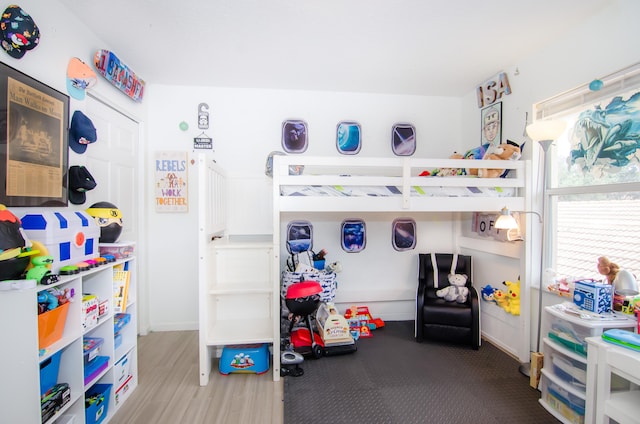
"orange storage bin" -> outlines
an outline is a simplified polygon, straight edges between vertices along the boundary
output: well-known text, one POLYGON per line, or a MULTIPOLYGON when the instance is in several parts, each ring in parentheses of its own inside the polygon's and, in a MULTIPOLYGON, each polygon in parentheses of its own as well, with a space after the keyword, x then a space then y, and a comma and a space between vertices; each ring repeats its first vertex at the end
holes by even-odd
POLYGON ((68 302, 54 309, 38 315, 38 327, 39 349, 45 348, 51 345, 61 339, 64 329, 69 306, 68 302))

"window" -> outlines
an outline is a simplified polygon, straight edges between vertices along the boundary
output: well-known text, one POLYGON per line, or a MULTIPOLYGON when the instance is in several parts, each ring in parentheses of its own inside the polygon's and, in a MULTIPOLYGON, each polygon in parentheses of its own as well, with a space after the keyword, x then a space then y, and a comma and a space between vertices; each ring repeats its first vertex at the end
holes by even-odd
POLYGON ((550 117, 565 120, 568 129, 552 146, 546 159, 550 169, 546 201, 550 218, 545 227, 548 242, 546 248, 549 265, 556 273, 557 277, 604 278, 597 271, 597 258, 603 255, 640 278, 640 63, 603 79, 603 90, 592 91, 585 86, 536 105, 535 111, 537 119, 550 117))

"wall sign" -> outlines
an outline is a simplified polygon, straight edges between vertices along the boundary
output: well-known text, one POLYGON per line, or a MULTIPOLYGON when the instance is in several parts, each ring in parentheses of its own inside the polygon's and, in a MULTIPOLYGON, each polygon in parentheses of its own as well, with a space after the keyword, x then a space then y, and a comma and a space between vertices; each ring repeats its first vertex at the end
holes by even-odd
POLYGON ((208 104, 204 103, 200 103, 198 106, 198 128, 201 129, 208 129, 209 127, 209 115, 208 111, 209 107, 208 104))
POLYGON ((196 149, 207 150, 205 149, 213 150, 213 143, 212 138, 209 137, 205 134, 203 133, 197 137, 194 138, 194 144, 193 148, 196 149))
POLYGON ((155 157, 155 203, 157 212, 188 212, 188 175, 187 152, 168 152, 156 152, 155 157))
POLYGON ((511 94, 511 90, 508 79, 507 74, 503 72, 501 72, 491 79, 476 88, 477 95, 478 107, 481 108, 488 106, 502 99, 503 95, 507 95, 511 94))
POLYGON ((145 81, 136 76, 135 72, 125 64, 113 53, 108 50, 100 49, 95 53, 94 60, 94 64, 99 74, 134 101, 141 102, 143 97, 145 81))
MULTIPOLYGON (((472 221, 472 231, 477 233, 479 236, 490 237, 500 241, 510 241, 523 240, 519 229, 504 230, 496 229, 495 224, 498 215, 497 212, 495 214, 481 213, 474 213, 472 221)), ((520 214, 514 213, 512 215, 518 224, 520 224, 519 215, 520 214)))

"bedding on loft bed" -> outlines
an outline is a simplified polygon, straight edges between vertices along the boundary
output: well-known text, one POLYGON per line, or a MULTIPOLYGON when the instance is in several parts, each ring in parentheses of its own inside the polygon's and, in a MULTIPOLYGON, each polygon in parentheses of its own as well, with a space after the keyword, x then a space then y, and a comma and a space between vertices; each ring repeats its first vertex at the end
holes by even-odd
POLYGON ((458 159, 422 159, 410 157, 380 158, 353 157, 318 157, 299 155, 273 156, 274 207, 282 211, 439 211, 470 211, 499 210, 505 206, 513 210, 525 210, 526 161, 509 161, 458 159), (505 169, 504 178, 483 178, 469 175, 429 176, 430 170, 446 168, 469 169, 505 169))
MULTIPOLYGON (((340 197, 381 197, 402 196, 402 187, 394 186, 347 186, 337 185, 333 186, 321 185, 314 185, 310 186, 281 186, 281 196, 317 196, 340 197)), ((516 195, 516 189, 512 187, 480 187, 472 186, 458 187, 436 186, 411 186, 410 188, 412 197, 426 196, 429 197, 510 197, 516 195)))

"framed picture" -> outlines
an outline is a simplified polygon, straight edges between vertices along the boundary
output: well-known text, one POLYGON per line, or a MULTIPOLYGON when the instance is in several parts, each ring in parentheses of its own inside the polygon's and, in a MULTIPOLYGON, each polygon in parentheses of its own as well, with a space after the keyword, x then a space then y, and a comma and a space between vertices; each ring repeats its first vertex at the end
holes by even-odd
POLYGON ((502 102, 498 102, 481 110, 481 145, 488 144, 492 146, 498 146, 501 142, 502 116, 502 102))
POLYGON ((300 120, 284 120, 282 127, 282 146, 286 153, 302 153, 306 151, 308 145, 307 122, 300 120))
POLYGON ((400 251, 411 250, 415 248, 416 244, 416 224, 414 220, 410 218, 398 218, 393 221, 392 226, 392 244, 395 250, 400 251))
POLYGON ((336 146, 339 153, 348 155, 357 154, 361 148, 361 128, 359 123, 344 121, 337 124, 336 146))
POLYGON ((393 126, 392 131, 392 150, 395 155, 400 156, 409 156, 413 155, 416 149, 416 135, 415 128, 412 124, 398 123, 393 126))
POLYGON ((366 243, 366 227, 364 221, 357 219, 349 219, 344 221, 341 226, 341 244, 342 248, 345 252, 354 253, 364 250, 366 243))
POLYGON ((69 100, 68 96, 0 62, 0 103, 0 203, 10 207, 67 206, 67 194, 66 183, 68 164, 68 142, 69 100))

